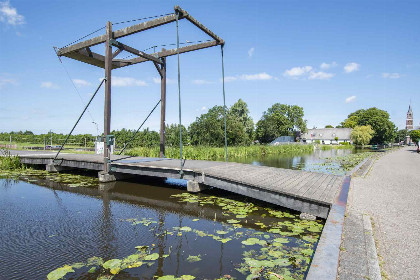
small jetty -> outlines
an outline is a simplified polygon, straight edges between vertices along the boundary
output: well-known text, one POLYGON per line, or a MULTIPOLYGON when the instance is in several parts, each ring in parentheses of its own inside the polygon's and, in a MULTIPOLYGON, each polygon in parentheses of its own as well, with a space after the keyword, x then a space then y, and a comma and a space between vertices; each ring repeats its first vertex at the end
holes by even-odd
MULTIPOLYGON (((132 176, 146 176, 150 177, 184 179, 188 181, 188 191, 197 192, 210 187, 217 188, 305 213, 308 213, 321 218, 327 218, 331 206, 343 183, 344 177, 335 175, 254 165, 229 162, 197 160, 184 160, 181 173, 180 159, 135 157, 120 156, 112 155, 110 161, 110 172, 117 181, 132 176)), ((13 151, 14 155, 19 155, 22 163, 33 165, 45 165, 48 171, 61 171, 67 169, 80 169, 96 171, 101 171, 105 168, 103 155, 87 154, 60 154, 54 161, 55 153, 36 151, 13 151)))

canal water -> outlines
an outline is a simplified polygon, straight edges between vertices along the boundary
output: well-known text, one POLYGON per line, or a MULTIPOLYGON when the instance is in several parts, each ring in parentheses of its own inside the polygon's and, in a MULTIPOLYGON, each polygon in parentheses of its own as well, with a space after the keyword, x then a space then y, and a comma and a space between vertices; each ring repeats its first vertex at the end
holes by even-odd
MULTIPOLYGON (((244 279, 249 276, 262 279, 304 279, 325 221, 301 221, 298 213, 216 190, 196 195, 186 193, 185 184, 175 180, 153 181, 139 178, 135 181, 99 184, 94 173, 87 177, 79 174, 49 174, 41 170, 0 171, 0 279, 161 279, 244 279)), ((306 154, 246 159, 233 159, 233 161, 274 167, 340 174, 344 172, 338 164, 323 165, 326 159, 358 152, 350 149, 333 149, 329 150, 316 150, 312 153, 306 154)))
POLYGON ((249 275, 263 279, 304 279, 323 226, 323 221, 304 221, 299 219, 299 214, 221 192, 212 191, 206 194, 195 195, 187 193, 182 187, 162 182, 150 182, 143 184, 138 181, 99 185, 93 177, 84 179, 77 175, 49 174, 44 171, 28 170, 18 174, 11 172, 0 172, 0 279, 81 279, 160 279, 235 279, 244 279, 249 275))
POLYGON ((308 153, 276 155, 277 156, 268 156, 252 158, 239 158, 229 159, 232 161, 243 163, 265 166, 290 169, 336 174, 337 175, 343 175, 347 172, 337 163, 331 162, 327 165, 324 165, 325 161, 332 158, 345 156, 351 154, 363 152, 365 150, 349 149, 335 149, 325 150, 317 149, 312 152, 308 153))

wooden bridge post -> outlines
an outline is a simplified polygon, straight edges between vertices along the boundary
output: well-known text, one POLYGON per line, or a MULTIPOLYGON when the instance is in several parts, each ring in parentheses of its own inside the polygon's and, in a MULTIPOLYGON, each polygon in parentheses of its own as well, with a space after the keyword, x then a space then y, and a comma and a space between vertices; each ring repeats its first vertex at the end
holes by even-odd
POLYGON ((166 102, 166 58, 161 58, 163 62, 160 67, 161 71, 160 70, 161 78, 161 113, 160 134, 160 158, 166 157, 165 156, 165 148, 166 128, 165 120, 166 102))
POLYGON ((110 150, 111 146, 107 144, 107 137, 110 133, 111 117, 111 80, 112 58, 112 46, 110 41, 113 37, 112 32, 112 23, 108 21, 106 28, 105 55, 105 79, 106 77, 105 86, 105 95, 104 118, 104 172, 106 175, 109 171, 109 166, 110 150))

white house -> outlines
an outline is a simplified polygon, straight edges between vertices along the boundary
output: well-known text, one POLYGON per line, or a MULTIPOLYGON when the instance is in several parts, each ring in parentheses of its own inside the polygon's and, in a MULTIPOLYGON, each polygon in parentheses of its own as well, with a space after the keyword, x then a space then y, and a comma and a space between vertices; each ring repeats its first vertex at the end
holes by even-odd
POLYGON ((321 144, 336 144, 346 142, 352 143, 350 137, 352 130, 351 128, 323 128, 321 129, 310 129, 305 133, 301 135, 302 142, 311 143, 315 143, 318 139, 321 144))

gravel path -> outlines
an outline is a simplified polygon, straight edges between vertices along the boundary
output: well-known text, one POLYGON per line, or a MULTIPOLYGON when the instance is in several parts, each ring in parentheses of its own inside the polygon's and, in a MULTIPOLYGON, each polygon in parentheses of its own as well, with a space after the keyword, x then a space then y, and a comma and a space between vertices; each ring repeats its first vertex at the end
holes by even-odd
POLYGON ((420 154, 415 153, 415 147, 406 147, 399 150, 385 155, 377 160, 372 169, 365 178, 358 177, 352 178, 350 208, 359 213, 365 213, 373 217, 375 236, 379 242, 378 250, 385 262, 384 267, 390 279, 420 279, 420 154))

